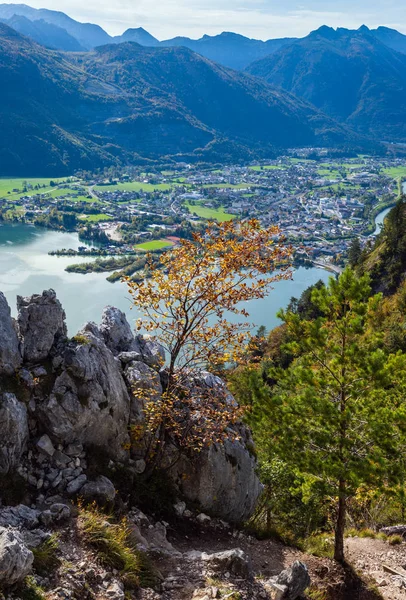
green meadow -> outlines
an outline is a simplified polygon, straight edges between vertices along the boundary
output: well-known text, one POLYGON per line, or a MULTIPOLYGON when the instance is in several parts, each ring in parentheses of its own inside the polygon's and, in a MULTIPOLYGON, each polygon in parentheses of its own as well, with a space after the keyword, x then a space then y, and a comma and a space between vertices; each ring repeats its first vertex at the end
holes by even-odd
POLYGON ((217 209, 205 207, 199 204, 191 204, 186 201, 185 205, 189 212, 203 218, 211 220, 217 220, 218 222, 222 222, 232 220, 236 216, 225 212, 224 207, 217 209))
POLYGON ((98 213, 96 214, 84 215, 79 217, 82 221, 93 222, 100 222, 113 220, 111 216, 104 213, 98 213))
POLYGON ((162 249, 168 247, 170 247, 174 244, 168 240, 162 239, 160 240, 154 240, 142 243, 135 246, 136 249, 138 249, 146 251, 152 251, 162 249))

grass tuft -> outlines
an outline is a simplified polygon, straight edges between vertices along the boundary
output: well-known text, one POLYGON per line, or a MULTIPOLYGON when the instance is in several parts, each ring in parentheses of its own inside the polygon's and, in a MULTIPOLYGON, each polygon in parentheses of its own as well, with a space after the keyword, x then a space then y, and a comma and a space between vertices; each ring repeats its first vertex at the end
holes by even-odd
POLYGON ((334 552, 334 535, 326 533, 322 533, 320 534, 315 534, 310 537, 305 541, 304 545, 304 549, 307 553, 312 554, 316 556, 321 557, 333 558, 334 552))
POLYGON ((32 551, 34 555, 34 561, 33 565, 35 570, 41 575, 47 575, 59 567, 61 561, 58 555, 59 551, 58 536, 53 533, 48 539, 41 543, 38 547, 33 549, 32 551))
POLYGON ((327 600, 327 596, 326 591, 317 589, 318 588, 310 587, 306 592, 307 597, 311 600, 327 600))
POLYGON ((124 519, 115 524, 93 504, 89 507, 80 507, 79 521, 85 540, 96 550, 101 561, 107 566, 119 570, 123 583, 127 588, 134 589, 140 587, 156 587, 158 580, 158 575, 145 553, 139 551, 130 543, 130 531, 128 522, 124 519))
POLYGON ((361 538, 368 538, 375 539, 377 534, 373 530, 369 528, 366 528, 359 531, 358 536, 361 538))
POLYGON ((45 592, 36 582, 32 576, 28 576, 24 581, 22 585, 18 587, 18 596, 19 600, 46 600, 45 592))
POLYGON ((400 535, 392 535, 388 537, 387 540, 390 545, 397 545, 402 544, 403 540, 403 537, 400 535))

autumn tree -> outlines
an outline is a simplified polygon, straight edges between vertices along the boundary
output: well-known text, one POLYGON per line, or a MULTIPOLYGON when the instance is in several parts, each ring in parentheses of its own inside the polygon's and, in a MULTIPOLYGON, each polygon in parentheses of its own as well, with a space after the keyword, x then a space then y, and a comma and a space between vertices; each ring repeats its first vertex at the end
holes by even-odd
POLYGON ((370 296, 369 278, 365 276, 358 279, 349 268, 337 280, 331 278, 329 284, 313 290, 312 301, 322 316, 310 321, 292 312, 281 312, 289 334, 289 349, 296 358, 287 370, 273 369, 272 374, 275 384, 265 397, 263 385, 258 395, 259 400, 253 403, 253 418, 258 445, 270 461, 280 459, 298 473, 306 473, 323 487, 326 498, 331 498, 335 504, 335 559, 344 562, 344 534, 348 502, 363 484, 378 489, 400 480, 404 473, 398 457, 404 454, 406 425, 405 382, 405 354, 388 354, 382 347, 380 334, 371 329, 371 322, 379 309, 381 295, 370 296))
POLYGON ((269 293, 274 282, 291 276, 288 266, 292 250, 284 246, 277 226, 263 230, 257 220, 243 222, 210 223, 205 233, 195 233, 192 240, 182 240, 179 245, 161 255, 159 265, 149 256, 147 261, 150 277, 140 282, 127 281, 134 304, 144 315, 137 323, 138 330, 152 333, 167 352, 167 363, 164 370, 165 389, 161 401, 144 401, 147 425, 156 443, 156 453, 162 453, 168 434, 178 446, 197 450, 230 434, 229 426, 241 415, 226 390, 221 395, 219 387, 202 383, 202 370, 209 365, 219 366, 239 360, 249 337, 247 302, 264 297, 269 293))

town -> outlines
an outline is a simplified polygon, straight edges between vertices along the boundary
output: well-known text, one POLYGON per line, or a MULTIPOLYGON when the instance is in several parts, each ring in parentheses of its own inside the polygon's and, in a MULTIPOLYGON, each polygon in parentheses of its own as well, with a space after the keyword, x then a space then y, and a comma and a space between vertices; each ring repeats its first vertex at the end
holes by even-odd
MULTIPOLYGON (((316 264, 333 269, 343 263, 352 240, 358 237, 363 245, 377 230, 374 219, 383 209, 393 205, 402 193, 403 179, 406 175, 405 161, 398 158, 359 156, 352 158, 329 158, 326 150, 293 150, 277 159, 243 165, 234 165, 212 168, 181 163, 171 168, 154 167, 147 172, 138 167, 112 168, 96 173, 83 172, 64 179, 0 180, 0 218, 9 221, 23 221, 61 230, 77 230, 84 241, 96 242, 96 247, 82 246, 77 250, 56 248, 54 253, 76 256, 97 256, 96 265, 104 271, 125 267, 130 275, 145 265, 138 255, 150 251, 161 252, 206 225, 208 220, 223 221, 233 219, 258 218, 263 226, 278 225, 289 243, 295 248, 295 260, 304 264, 316 264), (110 257, 122 255, 117 264, 110 257)), ((72 265, 83 273, 82 265, 72 265)))

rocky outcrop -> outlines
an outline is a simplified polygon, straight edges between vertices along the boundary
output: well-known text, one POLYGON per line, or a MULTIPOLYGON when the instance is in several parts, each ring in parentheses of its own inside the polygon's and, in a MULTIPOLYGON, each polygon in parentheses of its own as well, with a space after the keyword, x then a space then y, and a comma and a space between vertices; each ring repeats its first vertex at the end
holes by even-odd
POLYGON ((39 294, 28 297, 17 296, 18 318, 19 331, 22 345, 22 354, 25 361, 29 363, 38 362, 47 359, 52 349, 57 343, 60 338, 66 337, 67 333, 65 321, 65 313, 59 301, 56 297, 54 290, 48 290, 39 295, 39 294))
POLYGON ((4 475, 14 470, 18 467, 19 463, 27 442, 29 433, 28 426, 27 411, 25 405, 17 400, 16 396, 11 393, 0 394, 0 474, 4 475))
POLYGON ((122 376, 120 364, 93 327, 82 330, 76 337, 76 341, 69 342, 65 347, 59 368, 62 373, 57 377, 50 395, 37 405, 37 412, 41 425, 51 438, 62 444, 77 442, 82 444, 103 447, 108 454, 117 458, 124 454, 123 448, 128 442, 127 428, 130 414, 130 401, 127 389, 122 376))
MULTIPOLYGON (((146 450, 149 445, 149 432, 133 443, 129 454, 129 430, 144 420, 144 397, 159 402, 165 389, 165 349, 153 338, 133 334, 124 313, 112 307, 105 308, 100 327, 90 322, 71 340, 66 338, 65 312, 52 289, 27 298, 18 298, 18 322, 22 357, 19 353, 19 344, 5 299, 0 295, 0 312, 4 317, 3 330, 7 332, 6 341, 0 339, 0 370, 6 363, 8 372, 19 366, 19 377, 12 386, 21 388, 21 399, 10 393, 0 395, 0 473, 7 473, 18 466, 18 472, 30 487, 45 495, 62 494, 72 498, 83 495, 89 498, 113 501, 114 487, 102 482, 103 471, 92 470, 89 482, 89 454, 101 455, 130 470, 133 478, 146 470, 146 450), (31 457, 19 465, 28 438, 31 457)), ((252 441, 246 428, 240 425, 235 432, 235 439, 213 446, 191 457, 189 453, 183 454, 169 472, 180 496, 199 505, 205 513, 235 522, 247 519, 253 512, 261 487, 255 472, 255 460, 249 450, 252 441)), ((206 371, 192 373, 186 384, 197 403, 207 401, 207 394, 233 408, 237 404, 221 379, 206 371)), ((173 448, 167 443, 167 462, 171 464, 173 448)))
POLYGON ((30 573, 34 558, 33 553, 27 548, 18 532, 6 528, 0 527, 0 585, 11 586, 23 580, 30 573))
POLYGON ((21 358, 19 348, 19 343, 15 326, 11 314, 10 308, 4 295, 1 291, 0 294, 0 375, 4 374, 9 375, 13 374, 20 365, 21 363, 21 358))
POLYGON ((100 331, 107 346, 114 354, 118 354, 121 352, 126 352, 132 350, 137 350, 134 343, 134 337, 124 312, 112 306, 108 306, 103 310, 102 319, 100 327, 100 331))

